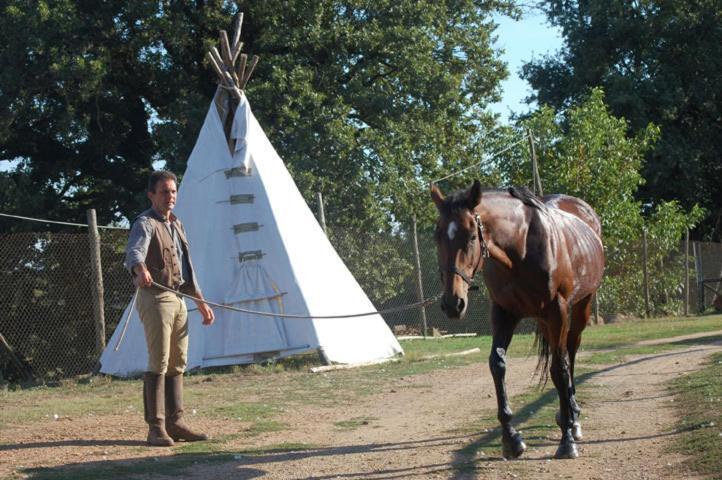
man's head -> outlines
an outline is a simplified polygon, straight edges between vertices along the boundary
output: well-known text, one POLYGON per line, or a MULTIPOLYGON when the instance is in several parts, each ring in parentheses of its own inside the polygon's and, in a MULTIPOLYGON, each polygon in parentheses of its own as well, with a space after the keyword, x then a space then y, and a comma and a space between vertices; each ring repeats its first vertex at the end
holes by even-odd
POLYGON ((148 185, 147 194, 152 204, 153 209, 162 215, 167 216, 175 205, 177 192, 177 179, 176 175, 169 171, 165 170, 161 170, 152 172, 148 180, 148 185))

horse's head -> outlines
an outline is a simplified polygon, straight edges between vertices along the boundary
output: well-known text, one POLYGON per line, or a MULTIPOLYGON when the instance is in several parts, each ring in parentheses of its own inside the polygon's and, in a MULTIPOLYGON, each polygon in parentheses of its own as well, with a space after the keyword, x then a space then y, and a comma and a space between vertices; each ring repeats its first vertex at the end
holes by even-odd
POLYGON ((468 304, 468 292, 472 286, 473 277, 482 266, 486 250, 486 245, 482 236, 483 229, 479 215, 475 210, 480 203, 482 195, 480 183, 476 179, 469 189, 453 194, 446 198, 435 184, 431 186, 431 196, 439 212, 439 217, 435 231, 439 268, 444 290, 441 302, 441 308, 449 318, 462 318, 465 314, 468 304))

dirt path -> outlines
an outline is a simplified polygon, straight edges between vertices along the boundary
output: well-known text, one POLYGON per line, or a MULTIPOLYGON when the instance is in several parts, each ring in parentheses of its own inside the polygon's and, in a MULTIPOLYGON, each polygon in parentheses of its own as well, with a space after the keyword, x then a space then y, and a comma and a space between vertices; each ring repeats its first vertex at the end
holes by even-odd
MULTIPOLYGON (((496 411, 492 380, 485 365, 468 366, 460 369, 437 371, 421 377, 405 379, 390 391, 382 392, 360 405, 348 405, 336 410, 305 410, 287 419, 293 426, 292 433, 263 438, 271 444, 281 441, 324 445, 314 450, 240 457, 234 463, 215 466, 210 473, 206 467, 196 473, 200 479, 203 472, 217 478, 255 478, 259 475, 282 479, 383 478, 498 479, 517 478, 654 479, 677 478, 683 457, 667 453, 666 449, 674 434, 675 415, 665 383, 676 376, 696 370, 709 354, 720 349, 719 345, 700 345, 661 354, 629 358, 627 362, 605 368, 585 380, 592 388, 593 399, 584 402, 583 421, 585 440, 580 443, 580 458, 574 461, 551 460, 559 438, 558 429, 553 429, 547 441, 538 442, 518 461, 504 461, 495 445, 497 433, 483 429, 467 433, 476 420, 496 411), (332 424, 354 417, 368 419, 367 424, 348 432, 340 432, 332 424)), ((535 387, 537 381, 532 379, 535 360, 512 359, 506 376, 511 396, 535 387)), ((495 422, 485 426, 490 429, 496 428, 495 422)), ((688 473, 683 478, 695 478, 688 473)))
MULTIPOLYGON (((534 434, 525 432, 530 448, 520 460, 506 461, 500 457, 496 427, 494 390, 486 363, 440 370, 404 378, 388 389, 330 408, 307 406, 283 414, 283 422, 289 426, 282 431, 241 438, 229 446, 235 451, 257 448, 266 452, 258 455, 236 455, 232 462, 204 464, 175 473, 176 478, 279 479, 392 479, 396 478, 483 479, 535 478, 634 479, 677 478, 683 457, 667 453, 666 447, 673 440, 675 420, 672 401, 664 385, 670 379, 697 369, 708 355, 720 349, 720 345, 702 344, 660 354, 629 358, 625 363, 609 366, 582 378, 589 398, 581 398, 585 439, 579 444, 580 458, 573 461, 550 460, 560 438, 556 427, 545 437, 530 441, 534 434), (290 451, 280 448, 275 452, 267 446, 294 444, 314 447, 290 451), (338 422, 349 422, 349 428, 341 428, 338 422)), ((146 449, 138 440, 143 425, 123 425, 123 419, 104 417, 95 423, 111 441, 108 448, 91 440, 86 445, 70 440, 84 436, 55 422, 53 429, 19 431, 21 448, 6 448, 0 455, 14 464, 51 466, 90 462, 96 463, 158 455, 158 449, 146 449)), ((512 397, 537 388, 532 376, 536 359, 510 359, 506 381, 512 397)), ((533 401, 525 405, 512 405, 521 418, 541 406, 533 401)), ((77 428, 92 429, 91 418, 86 426, 73 423, 77 428)), ((173 450, 166 450, 159 455, 171 455, 173 450)), ((696 478, 690 473, 683 478, 696 478)))

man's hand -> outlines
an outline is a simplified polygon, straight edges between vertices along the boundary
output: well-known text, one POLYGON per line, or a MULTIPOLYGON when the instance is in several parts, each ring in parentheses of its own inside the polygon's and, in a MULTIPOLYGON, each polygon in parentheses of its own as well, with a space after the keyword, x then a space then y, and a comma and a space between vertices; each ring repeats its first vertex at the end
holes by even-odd
POLYGON ((139 287, 150 287, 152 284, 152 277, 150 273, 146 267, 144 263, 138 263, 133 269, 136 274, 134 278, 134 283, 139 287))
POLYGON ((201 302, 197 302, 198 309, 201 314, 203 318, 202 325, 210 325, 214 322, 215 318, 214 311, 206 304, 201 302))

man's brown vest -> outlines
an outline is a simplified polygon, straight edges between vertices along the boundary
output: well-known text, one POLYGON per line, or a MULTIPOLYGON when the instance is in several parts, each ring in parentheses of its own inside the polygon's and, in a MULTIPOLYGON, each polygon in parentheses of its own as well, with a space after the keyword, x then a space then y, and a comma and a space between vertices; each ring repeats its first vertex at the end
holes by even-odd
POLYGON ((155 228, 148 247, 145 263, 154 281, 165 286, 201 298, 201 293, 198 287, 190 256, 190 250, 183 226, 179 219, 171 213, 170 217, 171 225, 175 228, 181 242, 184 256, 188 264, 188 278, 184 279, 184 284, 179 287, 181 279, 181 269, 180 260, 176 252, 175 244, 169 230, 153 211, 149 210, 143 213, 155 228))

